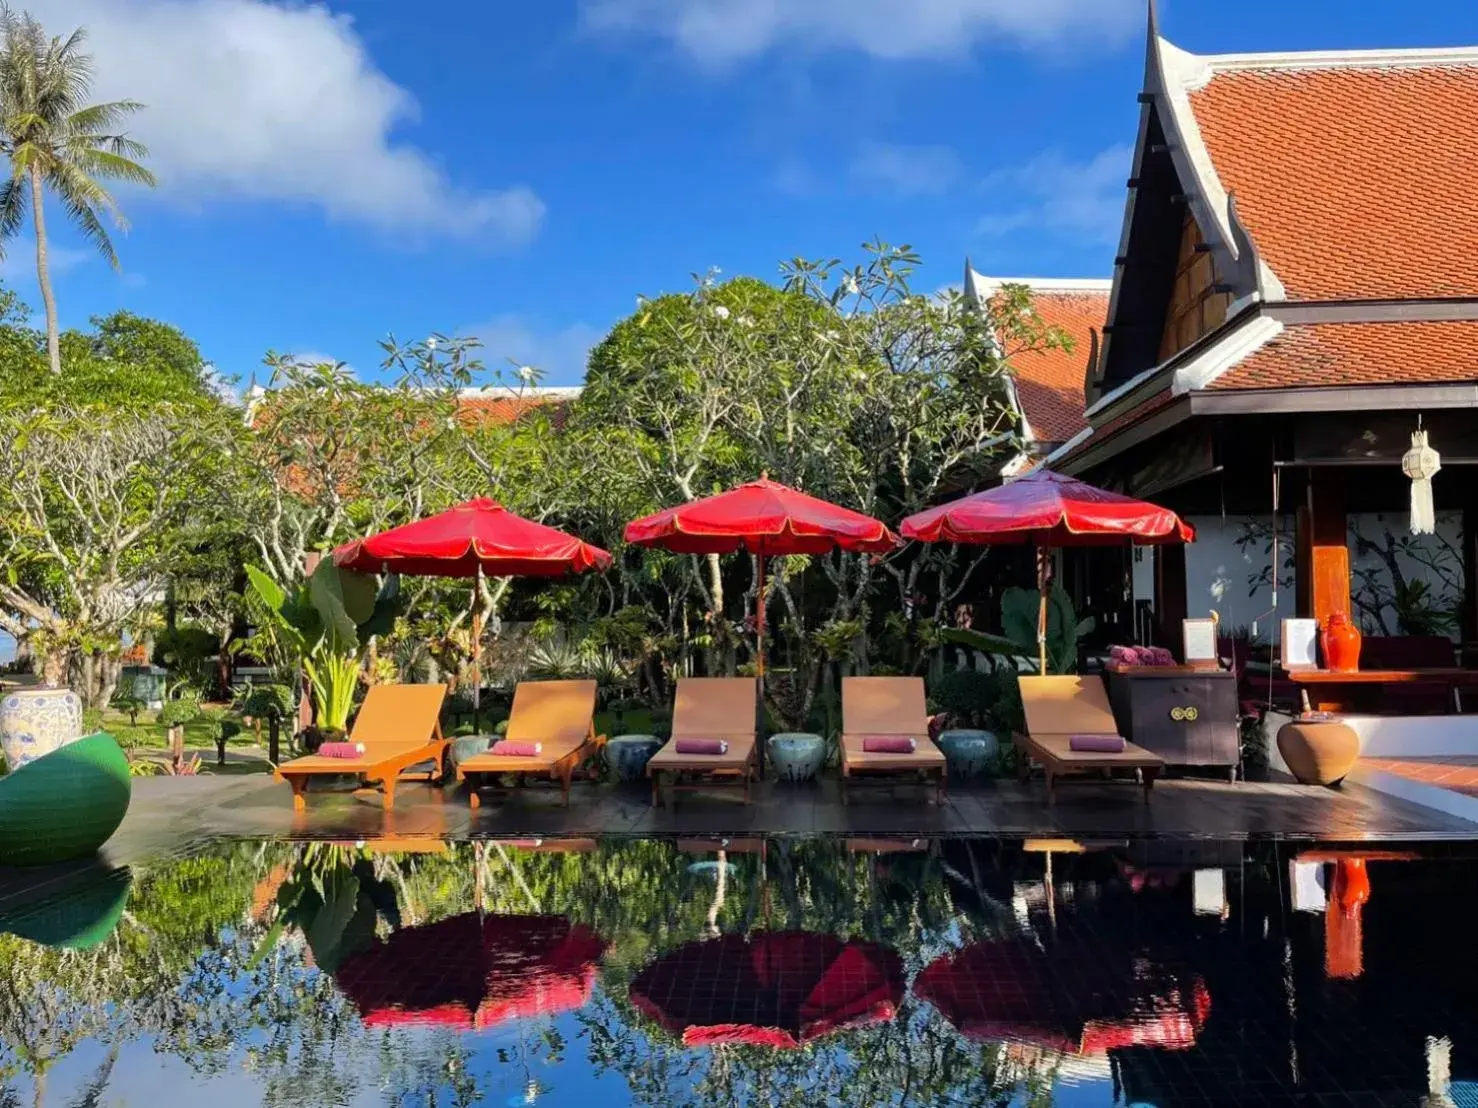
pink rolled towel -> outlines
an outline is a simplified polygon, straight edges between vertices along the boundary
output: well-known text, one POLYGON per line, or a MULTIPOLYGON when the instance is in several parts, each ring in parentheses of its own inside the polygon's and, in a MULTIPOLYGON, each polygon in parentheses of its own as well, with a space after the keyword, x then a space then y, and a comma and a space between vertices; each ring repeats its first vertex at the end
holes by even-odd
POLYGON ((516 741, 504 739, 493 744, 489 749, 492 754, 500 756, 523 757, 532 757, 540 755, 542 751, 542 744, 536 742, 516 741))
POLYGON ((1075 735, 1070 737, 1069 747, 1073 752, 1096 753, 1122 753, 1125 748, 1125 741, 1121 736, 1113 735, 1075 735))
POLYGON ((332 758, 349 759, 357 758, 363 755, 365 751, 364 745, 348 742, 324 742, 319 747, 317 753, 321 756, 332 758))
POLYGON ((865 752, 876 753, 910 754, 915 752, 917 748, 916 740, 910 737, 890 736, 863 736, 863 748, 865 752))
POLYGON ((680 754, 713 755, 722 755, 728 753, 728 742, 718 739, 686 738, 677 740, 675 746, 676 752, 680 754))

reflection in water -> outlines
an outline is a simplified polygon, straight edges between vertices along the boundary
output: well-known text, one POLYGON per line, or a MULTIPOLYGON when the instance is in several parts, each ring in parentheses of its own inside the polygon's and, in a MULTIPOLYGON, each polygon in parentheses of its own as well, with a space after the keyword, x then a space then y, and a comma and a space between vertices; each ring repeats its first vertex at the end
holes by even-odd
POLYGON ((1439 854, 1291 850, 1274 844, 1006 842, 972 840, 524 840, 426 847, 424 842, 233 844, 120 872, 84 872, 44 891, 5 886, 0 913, 0 1105, 265 1103, 270 1105, 673 1104, 1161 1105, 1277 1103, 1465 1104, 1478 1074, 1470 922, 1478 864, 1455 847, 1439 854))

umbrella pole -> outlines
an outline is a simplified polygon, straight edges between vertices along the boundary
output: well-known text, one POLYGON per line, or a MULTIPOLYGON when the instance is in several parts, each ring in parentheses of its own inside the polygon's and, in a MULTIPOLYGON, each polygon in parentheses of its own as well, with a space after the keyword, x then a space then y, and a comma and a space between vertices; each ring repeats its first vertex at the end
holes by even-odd
POLYGON ((758 554, 756 558, 758 582, 756 609, 757 651, 756 660, 756 672, 762 683, 765 673, 765 664, 764 645, 766 612, 765 603, 765 586, 766 582, 765 565, 766 560, 764 554, 758 554))
POLYGON ((480 726, 480 646, 482 633, 480 604, 481 594, 482 572, 480 564, 476 570, 473 583, 471 621, 472 644, 473 706, 473 729, 476 733, 480 726))
POLYGON ((1037 551, 1037 574, 1039 594, 1038 643, 1039 673, 1046 676, 1047 670, 1046 644, 1048 620, 1048 603, 1047 590, 1049 559, 1047 549, 1039 544, 1037 551))

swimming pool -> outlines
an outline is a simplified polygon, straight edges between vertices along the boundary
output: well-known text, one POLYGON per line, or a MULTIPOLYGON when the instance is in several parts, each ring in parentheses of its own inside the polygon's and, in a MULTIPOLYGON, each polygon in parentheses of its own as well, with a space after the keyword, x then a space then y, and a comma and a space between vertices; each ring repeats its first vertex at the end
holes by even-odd
POLYGON ((1389 853, 1258 842, 816 838, 401 841, 356 843, 231 842, 117 871, 98 866, 48 880, 44 894, 11 887, 0 908, 0 1105, 567 1105, 890 1104, 1017 1105, 1364 1104, 1473 1103, 1478 984, 1470 949, 1478 849, 1459 844, 1389 853))

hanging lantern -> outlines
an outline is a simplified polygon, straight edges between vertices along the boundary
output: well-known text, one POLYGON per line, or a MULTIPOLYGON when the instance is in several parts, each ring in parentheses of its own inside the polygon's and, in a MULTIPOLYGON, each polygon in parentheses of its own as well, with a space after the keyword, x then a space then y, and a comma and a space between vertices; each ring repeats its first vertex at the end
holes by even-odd
POLYGON ((1428 445, 1427 430, 1419 429, 1413 432, 1411 449, 1402 457, 1402 472, 1412 480, 1410 504, 1410 530, 1412 534, 1432 534, 1435 528, 1435 515, 1431 479, 1441 468, 1441 459, 1439 453, 1428 445))

